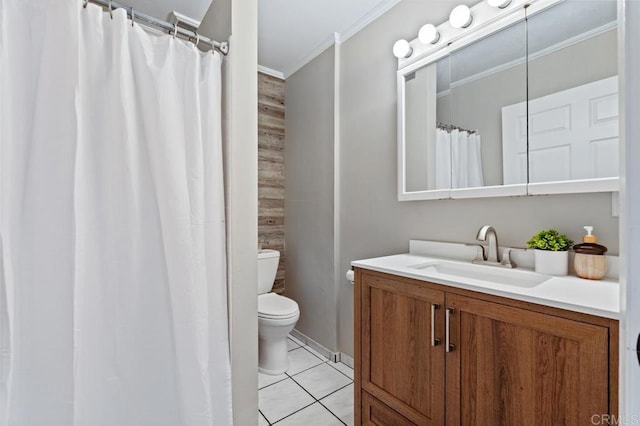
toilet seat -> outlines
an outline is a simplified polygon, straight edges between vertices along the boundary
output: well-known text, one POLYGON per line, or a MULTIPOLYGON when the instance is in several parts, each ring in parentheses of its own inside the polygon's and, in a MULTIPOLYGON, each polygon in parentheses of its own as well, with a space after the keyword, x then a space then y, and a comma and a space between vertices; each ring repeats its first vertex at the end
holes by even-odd
POLYGON ((258 295, 258 315, 260 318, 271 319, 286 319, 294 317, 299 314, 299 308, 296 302, 286 297, 273 293, 258 295))

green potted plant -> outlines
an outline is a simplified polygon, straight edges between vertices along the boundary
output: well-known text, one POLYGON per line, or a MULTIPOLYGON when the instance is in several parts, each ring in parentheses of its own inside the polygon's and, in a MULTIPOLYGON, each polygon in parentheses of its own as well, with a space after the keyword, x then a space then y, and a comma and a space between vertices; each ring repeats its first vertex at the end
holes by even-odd
POLYGON ((543 230, 534 235, 527 243, 527 247, 531 249, 535 249, 535 271, 542 274, 560 276, 568 275, 568 251, 574 243, 565 235, 560 233, 554 228, 547 230, 543 230))

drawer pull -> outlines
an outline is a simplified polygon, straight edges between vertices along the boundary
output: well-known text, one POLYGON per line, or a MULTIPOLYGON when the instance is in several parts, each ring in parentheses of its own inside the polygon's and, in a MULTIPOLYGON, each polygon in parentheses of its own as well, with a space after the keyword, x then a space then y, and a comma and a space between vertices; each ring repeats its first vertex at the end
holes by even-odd
POLYGON ((445 322, 446 328, 446 352, 451 352, 455 350, 455 344, 451 343, 450 338, 450 329, 451 315, 455 312, 455 308, 450 307, 446 309, 446 324, 445 322))
POLYGON ((440 343, 440 339, 436 338, 435 333, 435 328, 436 314, 435 316, 436 311, 440 308, 440 304, 432 304, 431 307, 431 346, 438 346, 440 343))

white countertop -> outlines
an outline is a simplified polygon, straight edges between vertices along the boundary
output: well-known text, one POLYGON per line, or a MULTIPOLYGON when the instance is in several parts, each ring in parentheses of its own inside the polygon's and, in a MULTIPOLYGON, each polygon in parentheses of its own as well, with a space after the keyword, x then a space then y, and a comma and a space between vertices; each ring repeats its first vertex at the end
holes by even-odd
MULTIPOLYGON (((415 266, 431 262, 444 262, 463 265, 469 265, 470 261, 463 261, 408 253, 362 260, 352 262, 352 266, 440 284, 509 298, 604 317, 614 319, 620 319, 619 283, 613 277, 597 281, 582 279, 575 276, 553 277, 533 287, 522 287, 460 276, 453 279, 451 275, 439 273, 432 268, 419 269, 415 266)), ((529 275, 534 273, 529 269, 517 267, 516 271, 526 271, 529 275)), ((492 266, 480 266, 484 268, 492 268, 501 269, 492 266)))

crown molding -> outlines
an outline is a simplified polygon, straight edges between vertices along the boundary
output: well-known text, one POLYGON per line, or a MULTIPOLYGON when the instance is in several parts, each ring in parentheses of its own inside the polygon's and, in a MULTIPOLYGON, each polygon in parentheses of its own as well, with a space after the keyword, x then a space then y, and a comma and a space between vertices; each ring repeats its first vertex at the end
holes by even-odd
POLYGON ((339 33, 340 42, 344 42, 360 31, 368 25, 384 14, 402 0, 383 0, 373 9, 359 19, 354 23, 339 33))
POLYGON ((283 80, 285 80, 285 74, 280 71, 275 70, 261 65, 258 65, 258 72, 283 80))
POLYGON ((402 0, 382 0, 378 5, 360 18, 351 25, 341 31, 329 36, 297 61, 293 66, 285 70, 283 74, 285 79, 292 75, 314 59, 334 44, 339 44, 344 42, 381 16, 402 0))
POLYGON ((340 44, 340 36, 337 32, 325 38, 324 40, 298 61, 295 64, 295 65, 284 71, 285 80, 287 78, 302 68, 326 50, 335 44, 340 44))

